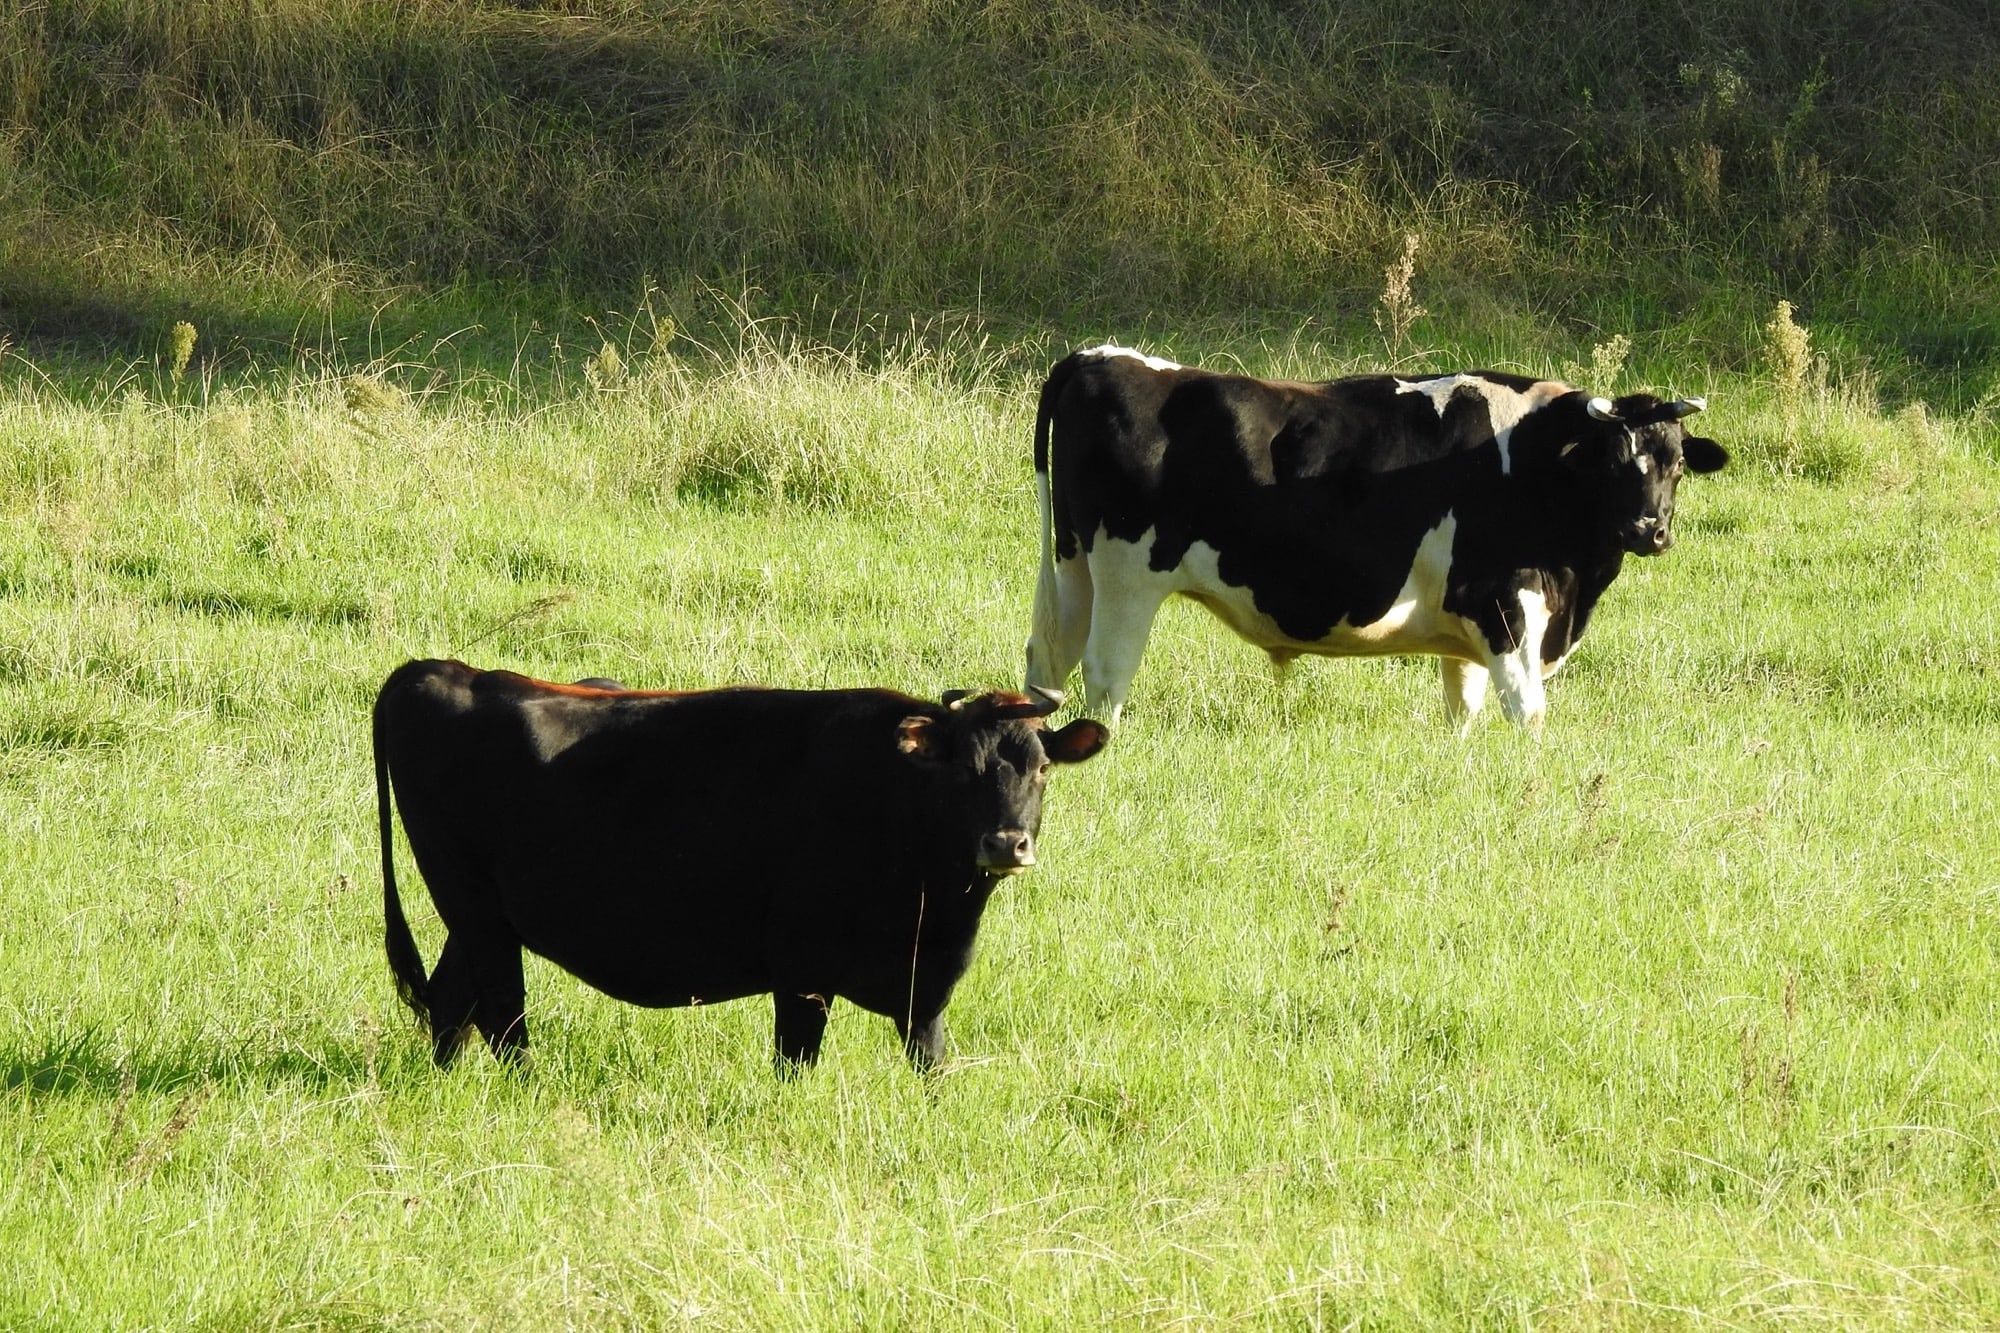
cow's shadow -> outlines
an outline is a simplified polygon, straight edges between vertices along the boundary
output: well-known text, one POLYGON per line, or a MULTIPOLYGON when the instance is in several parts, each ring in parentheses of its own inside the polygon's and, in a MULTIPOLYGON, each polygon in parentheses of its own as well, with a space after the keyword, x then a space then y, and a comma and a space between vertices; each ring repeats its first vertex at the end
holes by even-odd
POLYGON ((331 1041, 312 1051, 251 1040, 220 1043, 195 1039, 180 1044, 123 1049, 98 1028, 86 1026, 0 1038, 0 1093, 41 1097, 116 1098, 140 1094, 172 1094, 197 1085, 250 1085, 313 1092, 340 1092, 425 1073, 431 1065, 424 1051, 392 1049, 399 1043, 384 1041, 372 1048, 365 1040, 331 1041))

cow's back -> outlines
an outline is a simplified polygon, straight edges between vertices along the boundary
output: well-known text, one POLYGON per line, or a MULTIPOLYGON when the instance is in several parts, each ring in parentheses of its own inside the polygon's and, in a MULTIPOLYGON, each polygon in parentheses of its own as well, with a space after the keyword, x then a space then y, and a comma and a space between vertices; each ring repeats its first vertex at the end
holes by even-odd
POLYGON ((1148 363, 1124 355, 1077 359, 1056 387, 1050 406, 1053 443, 1050 464, 1056 554, 1068 559, 1103 535, 1134 543, 1152 529, 1169 540, 1153 559, 1158 568, 1178 560, 1176 535, 1220 546, 1235 525, 1256 533, 1297 530, 1301 523, 1348 532, 1357 543, 1373 544, 1391 536, 1360 525, 1386 524, 1399 530, 1448 510, 1467 481, 1499 472, 1493 461, 1493 431, 1483 400, 1468 394, 1440 406, 1396 377, 1370 374, 1317 383, 1279 381, 1148 363))

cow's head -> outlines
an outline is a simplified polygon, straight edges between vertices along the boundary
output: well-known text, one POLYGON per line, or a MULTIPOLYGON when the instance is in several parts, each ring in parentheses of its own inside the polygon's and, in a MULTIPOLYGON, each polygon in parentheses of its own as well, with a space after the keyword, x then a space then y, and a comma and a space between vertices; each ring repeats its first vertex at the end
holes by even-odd
POLYGON ((1063 702, 1059 692, 1038 689, 1031 695, 997 692, 970 697, 965 691, 946 691, 940 709, 903 718, 897 727, 896 748, 932 780, 948 828, 938 831, 948 838, 962 838, 981 871, 996 875, 1017 875, 1035 865, 1034 838, 1039 833, 1043 787, 1053 764, 1087 761, 1109 740, 1109 731, 1098 722, 1081 718, 1058 730, 1047 731, 1044 719, 1063 702))
POLYGON ((1671 525, 1678 483, 1683 472, 1710 473, 1724 467, 1729 455, 1716 441, 1687 433, 1683 421, 1707 405, 1697 397, 1665 401, 1644 392, 1612 400, 1574 395, 1584 420, 1575 438, 1563 447, 1562 457, 1569 466, 1593 477, 1601 503, 1600 516, 1609 536, 1628 551, 1641 555, 1659 554, 1672 545, 1671 525))

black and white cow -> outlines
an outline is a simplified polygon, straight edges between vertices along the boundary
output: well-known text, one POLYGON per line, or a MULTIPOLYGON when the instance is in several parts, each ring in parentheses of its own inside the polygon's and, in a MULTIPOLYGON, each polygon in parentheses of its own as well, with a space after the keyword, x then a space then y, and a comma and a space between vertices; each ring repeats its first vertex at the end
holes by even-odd
POLYGON ((1034 455, 1042 519, 1042 560, 1025 675, 1030 686, 1058 688, 1081 662, 1088 710, 1116 725, 1159 605, 1173 593, 1196 599, 1281 667, 1298 655, 1438 655, 1448 713, 1467 724, 1482 705, 1490 676, 1508 719, 1538 730, 1545 710, 1544 680, 1562 665, 1627 553, 1651 555, 1669 548, 1676 489, 1683 471, 1716 472, 1728 459, 1722 446, 1684 431, 1683 420, 1706 406, 1699 397, 1667 401, 1641 392, 1610 401, 1561 383, 1487 371, 1424 377, 1369 374, 1318 383, 1280 382, 1189 368, 1109 344, 1072 354, 1054 366, 1041 391, 1034 455))
POLYGON ((910 1059, 922 1068, 942 1052, 942 1009, 968 965, 981 916, 997 883, 1032 866, 1050 765, 1086 761, 1106 743, 1106 728, 1085 718, 1053 731, 1042 723, 1061 698, 950 692, 938 703, 883 689, 640 691, 583 683, 568 686, 443 660, 403 665, 382 687, 372 715, 389 959, 401 996, 430 1026, 436 1062, 448 1064, 474 1026, 503 1059, 526 1051, 523 948, 553 961, 602 992, 638 1005, 676 1007, 771 993, 780 1069, 817 1058, 828 1010, 837 996, 894 1020, 910 1059), (392 852, 392 790, 413 853, 448 933, 435 969, 427 973, 399 902, 392 852))

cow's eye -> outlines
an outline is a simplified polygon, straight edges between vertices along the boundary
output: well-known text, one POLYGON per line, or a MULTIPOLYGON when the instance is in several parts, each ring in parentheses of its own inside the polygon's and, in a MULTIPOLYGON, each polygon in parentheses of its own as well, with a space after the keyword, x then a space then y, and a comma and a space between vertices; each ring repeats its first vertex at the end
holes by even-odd
POLYGON ((1036 771, 1036 777, 1046 777, 1052 765, 1049 761, 1045 760, 1041 762, 1036 771))

